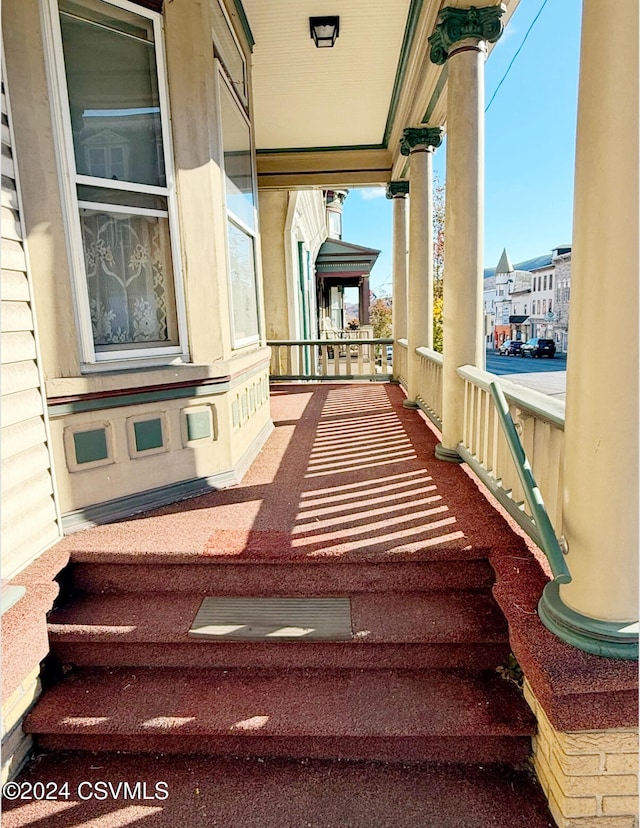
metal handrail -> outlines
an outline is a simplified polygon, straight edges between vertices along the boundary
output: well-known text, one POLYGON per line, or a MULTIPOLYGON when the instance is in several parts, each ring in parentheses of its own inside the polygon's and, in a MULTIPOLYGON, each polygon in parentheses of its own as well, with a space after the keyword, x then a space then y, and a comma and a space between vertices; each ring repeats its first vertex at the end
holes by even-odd
POLYGON ((529 462, 515 427, 504 392, 498 383, 494 381, 489 383, 489 387, 507 443, 515 463, 516 469, 540 537, 540 544, 549 562, 555 582, 562 584, 570 583, 572 578, 560 545, 546 510, 542 496, 536 482, 529 462))

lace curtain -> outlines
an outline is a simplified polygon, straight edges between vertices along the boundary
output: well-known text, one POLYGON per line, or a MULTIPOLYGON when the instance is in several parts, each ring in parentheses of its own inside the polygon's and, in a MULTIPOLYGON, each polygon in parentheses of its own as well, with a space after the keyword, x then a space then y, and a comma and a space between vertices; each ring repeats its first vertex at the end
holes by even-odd
POLYGON ((95 345, 108 345, 128 343, 165 342, 171 340, 167 316, 168 293, 171 289, 171 263, 167 220, 158 217, 82 212, 81 225, 93 333, 95 345))

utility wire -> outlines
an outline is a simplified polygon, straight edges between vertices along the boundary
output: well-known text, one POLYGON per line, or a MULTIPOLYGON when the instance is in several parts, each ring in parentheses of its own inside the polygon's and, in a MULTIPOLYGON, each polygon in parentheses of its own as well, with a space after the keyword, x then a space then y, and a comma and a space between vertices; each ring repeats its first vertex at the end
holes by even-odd
POLYGON ((544 0, 539 10, 528 29, 523 40, 508 66, 506 71, 495 90, 490 100, 485 109, 485 113, 487 112, 496 96, 501 86, 508 75, 515 61, 523 47, 532 29, 549 0, 544 0))

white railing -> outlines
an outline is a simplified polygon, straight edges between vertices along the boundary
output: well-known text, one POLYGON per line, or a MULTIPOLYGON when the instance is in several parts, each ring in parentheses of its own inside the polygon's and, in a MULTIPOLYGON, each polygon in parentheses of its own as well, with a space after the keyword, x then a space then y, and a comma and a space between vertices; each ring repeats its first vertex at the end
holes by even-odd
POLYGON ((490 383, 497 382, 502 389, 508 403, 510 413, 539 489, 556 536, 560 535, 562 524, 562 477, 564 446, 564 402, 515 384, 505 379, 467 365, 458 369, 458 375, 465 381, 464 429, 462 442, 458 446, 459 453, 490 490, 539 544, 539 534, 529 506, 491 395, 490 383))
POLYGON ((350 339, 345 340, 331 339, 307 340, 280 340, 267 342, 271 349, 270 377, 274 380, 352 380, 362 379, 389 381, 392 377, 392 356, 391 351, 392 339, 350 339))
POLYGON ((442 354, 425 347, 418 347, 415 352, 419 357, 418 388, 416 399, 421 408, 437 426, 441 429, 442 405, 442 373, 443 359, 442 354))

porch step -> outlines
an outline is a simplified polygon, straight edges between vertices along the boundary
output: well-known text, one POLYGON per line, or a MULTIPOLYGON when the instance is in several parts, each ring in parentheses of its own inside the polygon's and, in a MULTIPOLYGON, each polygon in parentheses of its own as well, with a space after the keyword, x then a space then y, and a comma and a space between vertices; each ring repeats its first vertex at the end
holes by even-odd
POLYGON ((155 556, 153 561, 120 554, 117 560, 77 560, 75 554, 68 573, 70 591, 95 594, 104 592, 121 593, 176 592, 244 596, 270 595, 307 596, 327 596, 352 592, 420 591, 433 590, 467 590, 491 588, 496 577, 484 553, 475 550, 464 555, 456 554, 444 560, 434 549, 430 555, 414 555, 411 559, 403 561, 366 558, 356 562, 339 559, 321 559, 313 562, 293 560, 265 562, 259 561, 229 561, 193 555, 177 558, 173 555, 155 556))
MULTIPOLYGON (((122 825, 136 806, 133 825, 175 826, 200 828, 206 825, 228 828, 288 828, 310 826, 317 828, 406 828, 431 825, 440 828, 555 828, 542 791, 529 773, 502 766, 436 765, 393 766, 376 763, 347 763, 195 757, 150 756, 104 755, 89 763, 85 754, 57 754, 41 756, 21 777, 24 782, 54 784, 57 791, 67 782, 71 795, 61 816, 61 802, 44 799, 27 803, 29 826, 60 826, 70 824, 68 816, 72 812, 74 825, 99 826, 122 825), (138 783, 147 801, 112 802, 87 795, 98 781, 104 787, 138 783), (152 799, 156 792, 158 782, 166 783, 167 799, 152 799)), ((25 802, 3 800, 2 828, 25 828, 25 802)))
POLYGON ((41 748, 57 750, 79 750, 96 752, 165 753, 363 760, 397 762, 520 763, 528 757, 535 721, 515 689, 494 672, 391 670, 293 670, 276 672, 255 670, 113 669, 83 669, 47 691, 25 721, 24 730, 36 737, 41 748))
POLYGON ((389 668, 410 666, 416 669, 464 667, 468 669, 492 668, 506 660, 509 650, 506 622, 488 590, 471 592, 457 591, 361 593, 350 595, 353 639, 346 641, 225 641, 199 640, 190 636, 188 632, 202 602, 203 594, 171 593, 86 595, 49 615, 49 635, 53 654, 61 664, 79 666, 221 668, 255 667, 260 668, 389 668))

